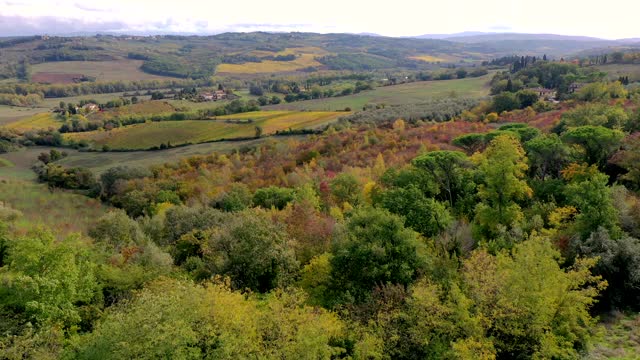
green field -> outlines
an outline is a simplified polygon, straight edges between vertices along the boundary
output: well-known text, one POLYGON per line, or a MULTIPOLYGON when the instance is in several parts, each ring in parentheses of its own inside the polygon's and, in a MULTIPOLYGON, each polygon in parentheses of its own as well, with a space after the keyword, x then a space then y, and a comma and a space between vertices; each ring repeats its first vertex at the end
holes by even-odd
POLYGON ((196 120, 174 121, 150 122, 122 127, 107 131, 102 130, 78 133, 69 133, 64 135, 65 139, 78 141, 85 140, 92 144, 94 148, 99 149, 106 145, 113 149, 146 149, 164 144, 178 145, 188 143, 194 144, 218 140, 253 137, 256 133, 256 127, 261 126, 263 135, 270 135, 278 131, 290 129, 312 129, 327 124, 348 113, 342 112, 296 112, 282 111, 268 112, 253 112, 221 117, 215 120, 196 120))
POLYGON ((125 60, 103 61, 71 61, 49 62, 33 65, 32 70, 33 75, 40 72, 53 73, 77 73, 96 78, 96 81, 124 81, 147 80, 164 80, 173 78, 144 73, 140 68, 143 62, 142 60, 133 60, 127 59, 125 60))
POLYGON ((30 180, 23 180, 3 176, 0 169, 0 201, 12 208, 20 211, 23 215, 16 224, 17 229, 23 231, 33 230, 35 225, 42 225, 52 228, 59 237, 76 232, 87 233, 87 231, 98 218, 107 212, 109 208, 97 200, 82 195, 60 190, 50 191, 45 184, 38 184, 30 180))
MULTIPOLYGON (((38 154, 44 151, 49 151, 51 148, 37 147, 32 147, 20 151, 2 154, 0 158, 0 163, 6 166, 0 166, 0 202, 20 211, 24 215, 16 224, 18 230, 26 230, 33 229, 35 225, 44 225, 52 228, 59 237, 74 232, 86 233, 87 229, 102 215, 110 209, 98 200, 81 195, 61 190, 49 190, 45 184, 39 184, 35 182, 35 173, 31 170, 31 166, 36 163, 38 154)), ((70 151, 72 157, 74 152, 70 151)))
POLYGON ((441 98, 454 96, 463 97, 478 97, 487 96, 490 90, 488 84, 493 75, 492 73, 481 77, 450 80, 417 82, 392 86, 379 87, 373 90, 347 96, 296 102, 265 107, 265 109, 276 110, 304 110, 331 111, 342 110, 348 107, 354 110, 360 109, 367 104, 371 103, 392 105, 418 103, 430 98, 441 98))

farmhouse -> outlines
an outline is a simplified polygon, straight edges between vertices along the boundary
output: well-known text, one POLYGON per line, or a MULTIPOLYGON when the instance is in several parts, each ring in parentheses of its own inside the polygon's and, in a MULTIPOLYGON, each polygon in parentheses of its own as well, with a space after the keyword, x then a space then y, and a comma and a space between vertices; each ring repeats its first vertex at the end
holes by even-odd
POLYGON ((579 83, 575 82, 577 83, 573 83, 568 86, 568 93, 573 93, 580 90, 581 89, 587 84, 583 83, 579 83))
POLYGON ((227 98, 227 94, 222 90, 218 90, 213 94, 214 96, 214 100, 220 100, 225 99, 227 98))
POLYGON ((535 93, 539 96, 540 99, 547 100, 552 100, 556 98, 557 93, 556 91, 552 89, 542 88, 533 88, 529 90, 536 92, 535 93))
POLYGON ((85 112, 87 113, 94 112, 99 110, 99 106, 97 104, 93 103, 90 103, 86 104, 82 107, 85 112))
POLYGON ((215 101, 220 100, 227 99, 227 95, 225 91, 222 90, 218 90, 214 92, 204 92, 199 95, 200 99, 203 101, 215 101))
POLYGON ((205 93, 201 93, 199 96, 202 101, 213 101, 214 99, 214 94, 210 92, 203 92, 205 93))

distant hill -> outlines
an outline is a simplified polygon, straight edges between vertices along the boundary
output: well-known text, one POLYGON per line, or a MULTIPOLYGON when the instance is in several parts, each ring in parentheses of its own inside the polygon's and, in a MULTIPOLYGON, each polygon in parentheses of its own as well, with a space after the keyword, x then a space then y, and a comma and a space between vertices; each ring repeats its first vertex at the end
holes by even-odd
POLYGON ((422 35, 414 36, 411 38, 422 39, 441 39, 439 40, 448 39, 462 37, 469 37, 481 35, 492 34, 490 33, 482 32, 466 31, 464 32, 457 33, 451 34, 426 34, 422 35))
POLYGON ((107 35, 60 37, 62 36, 41 36, 0 38, 0 80, 16 77, 17 64, 24 59, 33 64, 67 61, 105 61, 136 60, 144 62, 140 69, 149 74, 179 78, 205 78, 219 73, 236 76, 260 73, 308 74, 319 71, 364 71, 410 69, 415 70, 436 70, 445 65, 464 63, 468 66, 502 56, 517 55, 550 56, 554 58, 566 57, 589 50, 634 45, 631 38, 625 43, 588 37, 545 34, 524 34, 468 32, 443 35, 424 35, 418 38, 392 38, 369 33, 357 34, 327 34, 292 32, 237 32, 210 36, 158 35, 151 36, 107 35))
POLYGON ((592 37, 580 36, 573 36, 550 34, 536 34, 514 33, 481 33, 477 34, 469 33, 468 35, 454 34, 448 37, 444 37, 441 39, 459 42, 470 43, 476 43, 502 41, 540 41, 544 40, 549 41, 569 41, 592 42, 602 42, 607 40, 592 37))

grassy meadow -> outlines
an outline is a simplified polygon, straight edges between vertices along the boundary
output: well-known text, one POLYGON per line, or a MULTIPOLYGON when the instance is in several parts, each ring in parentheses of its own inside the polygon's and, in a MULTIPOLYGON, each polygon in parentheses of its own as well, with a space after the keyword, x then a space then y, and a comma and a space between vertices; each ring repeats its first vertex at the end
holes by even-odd
POLYGON ((6 124, 5 127, 7 128, 16 130, 20 132, 24 132, 32 130, 38 130, 42 129, 46 130, 52 128, 57 129, 61 126, 61 122, 55 118, 55 114, 47 112, 48 113, 41 113, 6 124))
POLYGON ((0 105, 0 126, 7 125, 22 119, 30 117, 49 110, 41 107, 21 107, 4 105, 0 105))
POLYGON ((106 145, 113 149, 146 149, 163 144, 179 145, 189 143, 194 144, 225 139, 246 138, 255 136, 257 126, 263 127, 263 135, 269 135, 282 130, 312 129, 335 121, 346 112, 322 112, 260 111, 220 117, 215 120, 196 120, 174 121, 150 122, 121 127, 108 131, 100 130, 96 131, 64 134, 65 139, 78 141, 85 140, 92 144, 94 148, 99 149, 106 145))
MULTIPOLYGON (((20 211, 23 215, 16 224, 16 229, 21 232, 33 229, 35 225, 42 225, 55 229, 57 234, 62 237, 68 234, 76 232, 86 233, 88 228, 101 216, 108 211, 109 207, 103 204, 98 200, 63 190, 51 190, 44 184, 35 183, 35 174, 30 167, 37 162, 37 157, 40 152, 48 151, 52 148, 36 147, 31 147, 22 150, 0 155, 0 202, 12 208, 20 211)), ((73 150, 69 153, 78 153, 73 150)))
POLYGON ((45 184, 39 184, 32 181, 3 176, 2 168, 0 168, 0 201, 12 208, 20 211, 23 215, 15 225, 18 231, 25 232, 33 229, 35 225, 43 225, 53 229, 61 236, 76 232, 86 233, 88 229, 101 216, 107 212, 109 208, 98 200, 81 195, 62 190, 56 190, 50 191, 45 184))
POLYGON ((62 74, 69 73, 77 73, 96 78, 96 81, 102 81, 106 82, 113 81, 157 80, 173 79, 173 78, 149 74, 139 69, 143 62, 142 60, 134 60, 126 59, 124 60, 100 61, 71 61, 49 62, 33 65, 31 73, 36 74, 41 72, 46 73, 62 74))
POLYGON ((354 110, 361 109, 365 104, 374 103, 392 105, 419 103, 429 98, 442 98, 455 96, 462 97, 480 97, 487 96, 490 90, 488 85, 493 73, 481 77, 450 80, 416 82, 391 86, 379 87, 373 90, 367 91, 352 95, 280 104, 266 107, 271 110, 298 110, 331 111, 342 110, 348 107, 354 110))

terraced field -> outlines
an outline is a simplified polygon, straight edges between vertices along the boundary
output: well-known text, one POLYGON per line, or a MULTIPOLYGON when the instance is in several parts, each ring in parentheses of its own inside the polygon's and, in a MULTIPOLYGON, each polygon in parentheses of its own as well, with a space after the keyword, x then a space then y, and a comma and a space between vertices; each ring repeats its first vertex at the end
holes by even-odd
POLYGON ((70 133, 63 136, 68 140, 80 141, 84 140, 90 143, 93 148, 99 149, 106 145, 112 149, 125 149, 132 150, 147 149, 165 144, 178 145, 190 143, 194 144, 212 141, 254 137, 256 133, 256 127, 262 127, 262 135, 269 135, 279 131, 290 129, 313 129, 337 120, 341 116, 348 114, 344 112, 307 112, 285 111, 260 111, 220 117, 215 120, 195 120, 150 122, 122 127, 107 131, 103 130, 79 133, 70 133))

